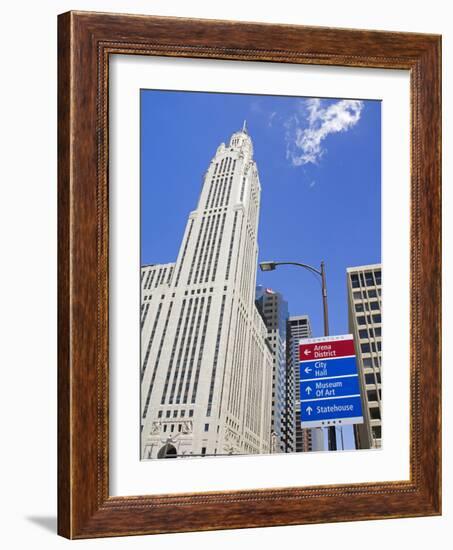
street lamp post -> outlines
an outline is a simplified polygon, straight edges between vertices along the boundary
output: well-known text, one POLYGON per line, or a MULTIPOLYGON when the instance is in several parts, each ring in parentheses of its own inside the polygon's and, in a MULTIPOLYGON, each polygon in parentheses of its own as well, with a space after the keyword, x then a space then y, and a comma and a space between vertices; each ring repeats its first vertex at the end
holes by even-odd
MULTIPOLYGON (((320 269, 314 267, 307 264, 297 262, 268 261, 259 263, 261 271, 267 272, 275 270, 278 265, 292 265, 306 269, 320 277, 321 281, 321 285, 323 306, 323 313, 324 333, 325 337, 329 335, 328 309, 327 296, 327 291, 325 267, 325 262, 321 260, 320 269)), ((336 439, 336 434, 335 427, 328 427, 328 442, 329 450, 337 450, 336 439)))

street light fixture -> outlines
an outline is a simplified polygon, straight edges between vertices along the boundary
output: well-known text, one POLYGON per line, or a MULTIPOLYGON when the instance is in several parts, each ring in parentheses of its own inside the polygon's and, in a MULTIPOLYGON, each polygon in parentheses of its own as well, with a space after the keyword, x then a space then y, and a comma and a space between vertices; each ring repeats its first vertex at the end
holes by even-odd
MULTIPOLYGON (((321 281, 322 293, 323 309, 324 331, 325 336, 329 336, 328 310, 327 299, 327 291, 325 269, 324 261, 321 261, 320 270, 310 265, 297 262, 279 261, 266 261, 259 264, 260 268, 263 272, 272 271, 281 265, 294 265, 298 267, 301 267, 311 272, 320 277, 321 281)), ((329 450, 336 450, 336 440, 335 427, 330 427, 328 430, 329 450)))
POLYGON ((262 262, 258 265, 260 265, 260 269, 265 272, 270 271, 272 271, 276 269, 276 262, 262 262))
POLYGON ((323 309, 324 331, 325 336, 329 335, 328 313, 327 296, 327 291, 325 269, 324 261, 321 261, 320 270, 314 267, 304 263, 284 261, 266 261, 259 264, 261 270, 265 272, 274 270, 281 265, 292 265, 303 268, 311 272, 320 277, 322 290, 323 309))

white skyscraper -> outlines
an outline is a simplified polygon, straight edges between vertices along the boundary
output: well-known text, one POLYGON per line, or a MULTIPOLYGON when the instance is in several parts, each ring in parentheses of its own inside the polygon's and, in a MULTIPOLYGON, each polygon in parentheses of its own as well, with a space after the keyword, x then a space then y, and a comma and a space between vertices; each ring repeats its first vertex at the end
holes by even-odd
POLYGON ((206 172, 196 211, 190 213, 176 263, 143 267, 141 275, 142 305, 141 400, 142 458, 170 457, 186 455, 207 455, 269 453, 271 449, 272 357, 266 341, 267 332, 265 324, 255 306, 255 292, 258 251, 257 236, 261 189, 256 165, 253 159, 253 146, 244 124, 243 129, 233 134, 228 145, 220 145, 206 172))

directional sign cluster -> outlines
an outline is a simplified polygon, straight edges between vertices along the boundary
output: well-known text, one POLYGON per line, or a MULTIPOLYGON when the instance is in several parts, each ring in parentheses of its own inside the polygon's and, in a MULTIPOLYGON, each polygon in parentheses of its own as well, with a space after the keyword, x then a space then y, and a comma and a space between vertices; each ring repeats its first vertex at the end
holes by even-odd
POLYGON ((299 345, 300 371, 301 427, 306 428, 322 427, 338 424, 342 425, 363 423, 363 417, 353 335, 343 335, 319 338, 301 339, 299 345))

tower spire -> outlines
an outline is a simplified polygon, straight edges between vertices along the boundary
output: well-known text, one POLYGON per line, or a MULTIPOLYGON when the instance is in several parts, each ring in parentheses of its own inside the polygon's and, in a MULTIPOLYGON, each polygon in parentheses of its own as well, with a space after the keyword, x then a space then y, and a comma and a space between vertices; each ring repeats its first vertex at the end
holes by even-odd
POLYGON ((243 132, 247 134, 247 125, 246 120, 244 120, 243 125, 242 132, 243 132))

